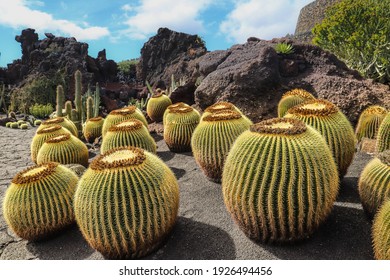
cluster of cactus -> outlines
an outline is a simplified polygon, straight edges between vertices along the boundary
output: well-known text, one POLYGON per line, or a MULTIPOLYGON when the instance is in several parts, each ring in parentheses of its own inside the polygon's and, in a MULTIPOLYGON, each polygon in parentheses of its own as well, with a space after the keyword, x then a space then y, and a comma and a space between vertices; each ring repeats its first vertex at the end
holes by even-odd
POLYGON ((148 130, 140 120, 136 119, 128 119, 110 127, 104 137, 102 141, 101 148, 101 153, 103 154, 112 149, 121 147, 130 146, 138 147, 143 149, 149 152, 156 154, 156 144, 154 140, 150 134, 148 130))
POLYGON ((163 116, 166 109, 169 105, 172 105, 172 102, 170 98, 165 94, 166 92, 158 88, 155 93, 156 94, 152 95, 147 104, 146 109, 147 114, 150 118, 152 121, 159 122, 163 120, 163 116))
POLYGON ((183 102, 178 104, 170 105, 166 110, 163 119, 164 132, 163 136, 166 143, 169 149, 174 152, 187 152, 191 151, 191 139, 194 131, 198 124, 200 120, 200 116, 199 112, 183 102))
POLYGON ((311 235, 329 215, 338 193, 339 183, 337 168, 330 150, 322 136, 314 129, 300 120, 283 118, 277 118, 264 121, 253 125, 236 139, 228 155, 224 166, 222 180, 222 189, 225 205, 239 226, 249 238, 262 242, 289 242, 304 239, 311 235))
POLYGON ((310 100, 314 100, 315 98, 312 94, 305 90, 296 88, 285 93, 284 94, 278 104, 278 117, 284 117, 284 116, 290 108, 310 100))
POLYGON ((376 147, 376 151, 377 153, 382 152, 386 150, 390 149, 390 111, 383 120, 378 130, 376 147))
POLYGON ((230 110, 223 110, 211 114, 203 118, 203 119, 194 130, 191 140, 191 146, 195 160, 202 169, 207 178, 215 182, 221 182, 222 170, 225 159, 229 151, 231 146, 237 137, 246 130, 248 130, 252 122, 244 117, 238 112, 230 110))
POLYGON ((367 108, 360 114, 355 133, 358 141, 360 141, 363 137, 371 139, 376 139, 379 127, 381 123, 386 116, 388 112, 385 108, 380 106, 375 105, 367 108))
POLYGON ((390 200, 387 200, 382 206, 379 211, 375 217, 373 224, 372 236, 373 242, 374 255, 376 259, 381 260, 390 260, 390 200))
POLYGON ((317 130, 324 138, 331 150, 339 170, 339 174, 342 178, 346 174, 347 170, 353 159, 355 152, 356 139, 354 133, 353 128, 346 116, 332 103, 325 100, 313 99, 295 106, 289 109, 284 117, 298 119, 311 126, 317 130))
POLYGON ((20 120, 16 122, 8 122, 6 123, 6 127, 16 129, 28 129, 28 124, 24 121, 20 120))
POLYGON ((37 130, 38 131, 51 126, 55 124, 55 125, 59 125, 65 128, 71 132, 72 134, 73 135, 77 137, 78 135, 78 131, 76 126, 72 121, 67 118, 61 117, 54 117, 56 118, 49 119, 45 121, 43 121, 37 130))
POLYGON ((94 140, 102 135, 102 130, 104 122, 104 120, 102 117, 98 116, 98 117, 89 118, 86 122, 83 129, 83 135, 87 142, 93 142, 94 140))
POLYGON ((73 199, 78 180, 77 175, 69 169, 57 163, 52 162, 31 167, 17 174, 13 179, 5 194, 3 205, 3 212, 5 220, 11 229, 19 236, 24 239, 31 240, 38 240, 53 234, 74 222, 73 199))
POLYGON ((136 258, 144 256, 157 248, 172 229, 176 220, 179 204, 179 189, 177 179, 167 165, 157 156, 142 149, 133 147, 124 147, 111 150, 93 160, 90 166, 83 175, 80 180, 75 194, 74 205, 76 221, 84 237, 91 246, 109 258, 136 258))

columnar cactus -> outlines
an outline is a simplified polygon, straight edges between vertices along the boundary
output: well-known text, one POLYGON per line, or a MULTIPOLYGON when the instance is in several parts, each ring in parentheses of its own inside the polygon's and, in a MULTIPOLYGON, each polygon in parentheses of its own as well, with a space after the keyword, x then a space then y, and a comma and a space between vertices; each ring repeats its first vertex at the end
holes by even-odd
POLYGON ((94 113, 94 109, 93 107, 94 101, 92 97, 90 95, 87 99, 86 104, 86 121, 87 121, 91 118, 92 118, 94 113))
POLYGON ((379 128, 377 137, 376 150, 377 153, 382 152, 386 150, 390 149, 390 111, 383 120, 379 128))
POLYGON ((278 104, 278 117, 284 117, 284 116, 290 108, 310 100, 314 100, 315 98, 312 94, 305 90, 301 89, 292 89, 294 90, 287 91, 282 97, 278 104))
POLYGON ((104 122, 102 130, 102 133, 103 139, 108 130, 111 126, 119 123, 125 120, 134 118, 139 120, 146 126, 144 127, 148 127, 148 124, 146 119, 142 112, 137 107, 132 105, 127 107, 111 111, 107 116, 104 122))
POLYGON ((379 154, 366 165, 361 174, 359 180, 358 189, 362 204, 363 208, 370 218, 372 218, 380 207, 384 201, 390 198, 390 150, 388 150, 379 154))
POLYGON ((65 133, 48 139, 44 142, 42 146, 39 150, 37 156, 37 163, 39 164, 49 162, 58 162, 62 164, 80 164, 86 167, 88 166, 89 153, 87 147, 81 140, 74 136, 68 133, 65 133))
POLYGON ((58 117, 62 117, 63 115, 63 114, 62 110, 64 106, 65 98, 63 87, 60 85, 58 85, 56 91, 56 116, 58 117))
POLYGON ((38 152, 41 147, 47 139, 63 134, 70 133, 67 129, 59 125, 52 125, 37 131, 32 140, 30 148, 31 152, 31 157, 33 162, 36 163, 37 159, 38 152))
POLYGON ((80 180, 75 195, 75 212, 76 220, 83 235, 89 244, 108 258, 138 258, 146 255, 157 248, 172 229, 176 220, 179 204, 179 189, 177 179, 167 165, 157 156, 142 149, 133 147, 124 147, 111 150, 105 154, 97 157, 91 164, 80 180))
POLYGON ((146 109, 147 114, 150 118, 152 120, 156 122, 159 122, 163 120, 163 116, 166 109, 169 105, 172 105, 171 99, 166 95, 164 91, 159 90, 150 98, 147 104, 146 109))
POLYGON ((358 123, 356 127, 356 131, 355 131, 358 142, 364 137, 371 139, 376 139, 379 127, 388 112, 384 107, 374 105, 367 108, 363 111, 359 117, 358 123))
POLYGON ((356 140, 352 126, 344 114, 330 101, 313 99, 298 105, 288 110, 287 114, 284 116, 287 118, 293 118, 301 120, 316 129, 324 137, 332 152, 341 177, 345 175, 349 166, 353 159, 355 151, 356 140))
POLYGON ((65 102, 65 108, 66 116, 70 121, 72 118, 72 102, 69 100, 65 102))
POLYGON ((83 130, 83 134, 87 142, 93 142, 94 140, 102 135, 102 130, 104 122, 104 119, 101 117, 94 117, 96 118, 92 118, 88 119, 83 130))
POLYGON ((373 228, 372 233, 373 243, 374 255, 376 259, 381 260, 390 260, 390 200, 386 200, 388 201, 384 203, 375 217, 373 224, 373 228))
POLYGON ((58 163, 52 162, 31 167, 17 174, 13 179, 5 194, 3 205, 3 214, 6 221, 10 228, 19 236, 24 239, 31 240, 36 240, 41 239, 56 232, 73 223, 74 223, 73 198, 76 189, 78 178, 74 172, 58 163))
POLYGON ((191 107, 178 106, 171 108, 167 108, 166 112, 168 112, 165 116, 163 124, 164 126, 164 139, 169 149, 174 152, 186 152, 191 151, 191 138, 194 131, 200 120, 200 113, 191 107))
POLYGON ((238 137, 234 143, 225 162, 222 179, 222 189, 225 205, 235 221, 249 238, 262 242, 288 242, 303 239, 311 235, 328 216, 338 193, 339 181, 337 170, 330 150, 323 138, 316 130, 295 119, 277 118, 264 121, 254 125, 238 137))
POLYGON ((111 126, 102 141, 101 148, 101 153, 103 154, 109 150, 116 148, 127 146, 132 146, 141 148, 155 154, 157 149, 156 144, 154 140, 151 136, 147 128, 143 124, 140 120, 136 119, 130 119, 121 122, 115 125, 111 126))
POLYGON ((77 137, 78 135, 77 127, 75 125, 72 121, 66 118, 62 117, 58 117, 50 119, 42 122, 40 127, 36 130, 39 131, 40 131, 45 128, 46 128, 55 124, 59 125, 65 128, 70 131, 73 135, 77 137))
POLYGON ((215 182, 220 182, 222 173, 223 164, 232 144, 239 135, 249 128, 252 123, 247 119, 243 118, 241 114, 237 112, 229 110, 225 110, 210 114, 204 118, 194 130, 191 141, 191 146, 195 160, 202 169, 205 175, 211 180, 215 182))

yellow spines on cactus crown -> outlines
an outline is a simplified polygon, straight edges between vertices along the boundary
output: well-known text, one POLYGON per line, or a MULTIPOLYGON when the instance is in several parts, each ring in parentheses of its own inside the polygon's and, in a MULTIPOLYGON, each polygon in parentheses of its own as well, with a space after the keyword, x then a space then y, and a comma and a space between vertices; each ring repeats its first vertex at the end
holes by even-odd
POLYGON ((371 219, 383 203, 385 201, 390 198, 390 150, 380 153, 377 157, 373 159, 366 165, 361 174, 359 180, 358 189, 363 208, 371 219))
POLYGON ((105 152, 114 148, 122 147, 127 146, 132 146, 139 147, 148 151, 155 154, 157 147, 155 142, 153 138, 150 134, 148 130, 143 124, 142 122, 137 119, 128 119, 110 127, 108 131, 102 141, 101 148, 101 153, 105 153, 105 152))
POLYGON ((60 164, 52 162, 31 167, 26 169, 15 176, 5 194, 3 205, 3 214, 6 221, 10 228, 19 236, 24 239, 31 240, 41 239, 58 231, 74 222, 73 203, 73 196, 77 186, 78 178, 74 172, 60 164))
POLYGON ((63 127, 59 125, 53 125, 44 128, 36 132, 36 133, 32 140, 30 148, 31 152, 31 157, 33 162, 36 163, 37 157, 39 150, 46 140, 55 136, 66 133, 70 133, 70 131, 63 127))
POLYGON ((211 180, 216 182, 220 182, 222 173, 223 164, 232 144, 239 135, 250 127, 251 121, 243 117, 237 112, 229 110, 225 110, 207 116, 198 124, 193 133, 191 140, 191 146, 196 162, 200 166, 207 177, 211 180))
POLYGON ((58 117, 50 119, 47 120, 42 122, 40 127, 36 130, 39 131, 49 126, 51 126, 54 124, 60 125, 65 128, 69 130, 74 136, 78 137, 78 131, 76 125, 70 120, 64 117, 58 117))
POLYGON ((49 162, 58 162, 62 164, 80 164, 86 167, 88 166, 89 153, 87 147, 81 140, 69 133, 64 133, 47 139, 39 150, 37 157, 37 163, 39 164, 49 162))
POLYGON ((83 130, 83 134, 87 142, 93 142, 94 140, 102 135, 102 129, 104 122, 104 118, 100 117, 89 118, 91 119, 87 120, 83 130))
POLYGON ((104 122, 102 130, 102 136, 104 137, 108 130, 111 126, 119 123, 125 120, 133 118, 140 120, 145 126, 145 127, 149 127, 146 119, 142 112, 136 106, 132 105, 127 107, 111 111, 107 116, 104 122))
POLYGON ((301 89, 295 89, 285 92, 278 104, 278 117, 282 117, 286 114, 289 109, 297 105, 307 101, 315 99, 315 98, 312 94, 305 90, 301 89))
POLYGON ((313 99, 295 106, 289 110, 285 116, 287 118, 293 118, 301 120, 319 131, 322 136, 324 137, 332 152, 341 177, 345 175, 349 166, 354 158, 355 150, 356 140, 352 126, 344 114, 332 103, 326 100, 313 99))
POLYGON ((172 109, 184 107, 192 107, 187 104, 182 102, 179 102, 168 106, 167 108, 164 112, 163 119, 163 124, 165 121, 166 115, 167 115, 171 108, 172 109))
POLYGON ((179 189, 177 180, 173 173, 165 163, 155 155, 139 148, 131 147, 125 147, 112 150, 103 155, 97 157, 91 164, 80 180, 75 196, 75 212, 76 220, 83 235, 89 244, 105 256, 111 258, 136 258, 144 256, 157 248, 172 229, 177 216, 179 204, 179 189))
POLYGON ((387 200, 382 206, 379 210, 374 219, 372 231, 373 247, 375 259, 380 260, 390 260, 390 200, 387 200))
POLYGON ((267 120, 253 126, 238 137, 234 143, 228 155, 224 166, 222 180, 222 190, 225 204, 234 219, 247 236, 258 241, 266 242, 270 241, 283 242, 288 242, 305 238, 311 235, 328 216, 338 193, 339 183, 336 166, 331 153, 322 136, 314 129, 299 120, 282 118, 267 120))
POLYGON ((364 137, 372 139, 376 139, 379 127, 388 112, 385 108, 380 106, 375 105, 367 108, 360 114, 355 133, 358 141, 360 141, 364 137))
POLYGON ((223 101, 219 101, 221 102, 217 102, 212 105, 211 105, 205 109, 201 117, 201 122, 203 119, 203 118, 211 114, 212 113, 216 113, 220 111, 229 110, 231 110, 237 112, 242 115, 243 115, 241 111, 233 104, 229 102, 223 101))
POLYGON ((150 118, 152 120, 156 122, 159 122, 163 120, 163 116, 165 111, 169 105, 172 105, 172 101, 167 95, 166 96, 164 91, 159 92, 161 93, 157 93, 152 96, 149 100, 147 104, 146 109, 147 114, 150 118))
POLYGON ((188 107, 182 106, 184 107, 168 108, 166 111, 164 122, 163 123, 165 127, 165 125, 174 124, 195 124, 199 123, 200 117, 200 115, 198 111, 193 108, 189 106, 188 107))
POLYGON ((383 120, 378 130, 377 140, 376 147, 376 151, 377 153, 382 152, 386 150, 390 149, 390 111, 383 120))

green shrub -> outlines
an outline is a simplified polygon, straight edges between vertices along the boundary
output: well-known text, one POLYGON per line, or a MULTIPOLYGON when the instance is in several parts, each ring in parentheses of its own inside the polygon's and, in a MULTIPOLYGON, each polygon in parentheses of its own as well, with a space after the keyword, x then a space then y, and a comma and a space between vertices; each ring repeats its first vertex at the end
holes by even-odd
POLYGON ((313 32, 314 36, 313 43, 330 51, 347 64, 347 66, 358 71, 364 76, 385 83, 390 82, 390 8, 390 0, 344 0, 332 6, 327 10, 325 18, 322 22, 314 27, 313 32))
POLYGON ((292 45, 287 43, 279 43, 275 45, 275 49, 278 54, 289 54, 294 53, 294 49, 292 45))
POLYGON ((29 108, 29 113, 35 117, 38 118, 45 118, 49 117, 50 114, 53 113, 54 107, 53 109, 53 105, 49 103, 45 105, 36 103, 29 108))

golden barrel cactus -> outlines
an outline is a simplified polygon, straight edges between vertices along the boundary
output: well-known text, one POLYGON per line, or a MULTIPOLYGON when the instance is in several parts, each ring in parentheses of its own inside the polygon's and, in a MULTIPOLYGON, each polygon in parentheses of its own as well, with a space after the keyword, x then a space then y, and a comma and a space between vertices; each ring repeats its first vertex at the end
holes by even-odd
POLYGON ((222 179, 222 189, 225 205, 235 221, 249 238, 262 242, 289 242, 307 238, 323 223, 330 213, 339 190, 339 179, 336 166, 329 148, 320 134, 315 130, 301 121, 296 119, 276 118, 257 123, 238 137, 234 143, 225 162, 222 179))
POLYGON ((55 118, 49 119, 45 121, 43 121, 37 130, 38 131, 39 131, 50 126, 55 125, 53 124, 59 125, 69 130, 74 136, 78 137, 78 131, 76 126, 72 121, 67 118, 63 117, 57 117, 55 118))
POLYGON ((224 110, 209 115, 203 118, 203 119, 194 130, 191 141, 191 146, 195 160, 209 180, 216 182, 220 182, 221 180, 223 164, 232 144, 239 135, 249 128, 252 123, 249 119, 243 118, 241 114, 237 112, 229 110, 224 110))
POLYGON ((166 95, 164 91, 160 90, 159 90, 150 98, 147 104, 146 109, 147 114, 150 118, 152 120, 156 122, 159 122, 163 120, 163 116, 165 111, 168 106, 172 105, 172 102, 170 98, 166 95))
POLYGON ((293 118, 301 120, 316 129, 324 137, 332 152, 341 177, 345 175, 349 166, 353 159, 355 152, 356 140, 352 126, 344 114, 332 103, 326 100, 314 99, 298 105, 288 110, 287 114, 284 116, 287 118, 293 118))
POLYGON ((364 137, 371 139, 376 139, 379 127, 381 123, 386 116, 388 112, 385 108, 380 106, 375 105, 367 108, 360 114, 355 133, 358 141, 360 141, 364 137))
POLYGON ((76 189, 78 178, 74 172, 58 163, 51 162, 28 168, 16 175, 13 179, 5 194, 3 205, 3 214, 6 222, 13 231, 19 236, 24 239, 31 240, 38 240, 53 234, 71 224, 74 223, 73 198, 76 189))
POLYGON ((372 236, 373 242, 374 255, 377 260, 390 260, 390 200, 387 200, 382 206, 379 210, 375 217, 373 224, 372 236))
POLYGON ((230 110, 237 112, 243 116, 245 118, 249 120, 240 110, 239 108, 238 108, 233 104, 229 102, 225 101, 219 101, 221 102, 217 102, 210 106, 205 109, 201 117, 201 122, 203 119, 203 118, 213 113, 216 113, 221 111, 230 110))
POLYGON ((83 235, 89 244, 108 258, 138 258, 146 255, 158 247, 174 226, 178 212, 179 202, 179 188, 177 180, 167 165, 157 156, 142 149, 133 147, 125 147, 111 150, 97 157, 91 164, 80 180, 75 196, 75 212, 76 220, 83 235))
POLYGON ((390 111, 383 120, 378 130, 376 147, 376 151, 377 153, 385 151, 390 149, 390 111))
POLYGON ((294 90, 287 91, 282 97, 278 104, 278 117, 284 117, 288 110, 293 107, 307 101, 314 100, 315 98, 312 94, 305 90, 301 89, 292 89, 294 90))
POLYGON ((188 107, 193 108, 187 104, 183 102, 179 102, 168 106, 166 110, 164 112, 163 119, 163 123, 165 123, 165 120, 166 116, 170 110, 171 109, 186 107, 184 108, 190 108, 188 107))
POLYGON ((104 122, 104 118, 100 117, 97 117, 91 118, 87 120, 83 129, 83 135, 87 142, 91 143, 97 138, 101 136, 102 136, 102 130, 104 122))

